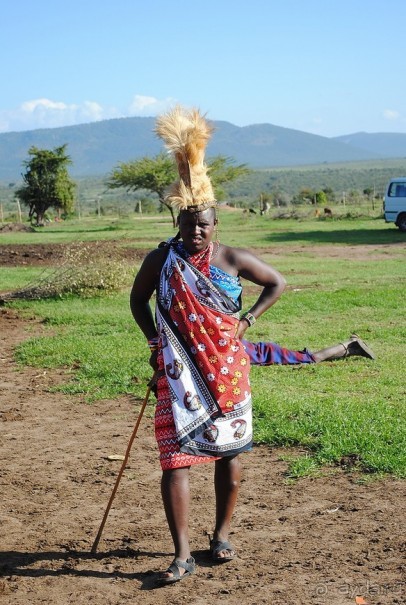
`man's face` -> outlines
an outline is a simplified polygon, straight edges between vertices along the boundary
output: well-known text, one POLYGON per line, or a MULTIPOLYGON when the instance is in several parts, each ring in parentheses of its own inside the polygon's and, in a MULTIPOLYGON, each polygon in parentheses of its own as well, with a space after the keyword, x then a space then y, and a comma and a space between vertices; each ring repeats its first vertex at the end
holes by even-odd
POLYGON ((187 211, 181 211, 179 219, 179 229, 185 248, 191 255, 202 251, 208 246, 212 238, 214 232, 216 220, 215 219, 215 214, 214 209, 210 208, 203 211, 194 213, 187 211))

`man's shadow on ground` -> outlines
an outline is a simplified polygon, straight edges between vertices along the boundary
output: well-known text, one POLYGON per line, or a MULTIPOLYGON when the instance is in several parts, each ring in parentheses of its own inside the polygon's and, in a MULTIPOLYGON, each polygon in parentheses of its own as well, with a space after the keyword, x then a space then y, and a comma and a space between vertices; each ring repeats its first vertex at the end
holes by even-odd
MULTIPOLYGON (((6 551, 0 552, 0 577, 16 576, 33 578, 66 576, 81 577, 90 577, 104 579, 112 579, 116 578, 138 580, 141 584, 140 590, 152 590, 158 588, 156 581, 159 572, 150 570, 143 572, 123 572, 118 570, 110 571, 87 569, 75 569, 76 564, 80 562, 82 566, 85 561, 101 561, 112 558, 125 559, 131 558, 135 560, 142 558, 154 559, 164 557, 168 558, 168 565, 166 562, 161 572, 169 565, 173 553, 144 551, 126 548, 96 553, 78 550, 31 552, 6 551), (31 566, 44 561, 44 566, 32 568, 31 566), (45 565, 57 562, 61 564, 49 566, 45 565)), ((202 550, 191 553, 200 567, 208 567, 212 565, 208 550, 202 550)))

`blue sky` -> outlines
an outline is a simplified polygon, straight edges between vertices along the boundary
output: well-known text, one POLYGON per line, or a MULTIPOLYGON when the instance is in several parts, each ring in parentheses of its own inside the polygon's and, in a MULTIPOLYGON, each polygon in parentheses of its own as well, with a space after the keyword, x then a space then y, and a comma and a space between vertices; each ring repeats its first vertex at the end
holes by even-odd
POLYGON ((2 33, 0 39, 0 132, 17 131, 74 124, 115 117, 153 116, 177 103, 200 107, 212 120, 225 120, 241 126, 260 123, 270 123, 326 136, 334 136, 356 132, 406 132, 406 110, 405 45, 406 1, 402 0, 209 0, 202 2, 178 0, 36 0, 1 0, 2 33))

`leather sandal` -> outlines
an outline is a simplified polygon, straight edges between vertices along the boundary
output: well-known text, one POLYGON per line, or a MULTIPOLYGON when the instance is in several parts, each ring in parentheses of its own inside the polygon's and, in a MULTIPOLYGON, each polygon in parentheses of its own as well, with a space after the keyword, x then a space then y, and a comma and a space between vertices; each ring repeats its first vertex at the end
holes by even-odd
POLYGON ((164 577, 157 577, 157 584, 162 585, 171 584, 180 581, 194 573, 196 568, 195 560, 193 557, 189 557, 186 561, 184 561, 176 557, 168 568, 164 573, 172 573, 172 576, 164 577), (180 568, 185 570, 183 574, 180 573, 180 568))
POLYGON ((217 563, 222 563, 232 561, 236 556, 235 550, 231 543, 228 541, 214 540, 213 538, 210 542, 210 551, 212 560, 217 563), (220 556, 220 553, 224 551, 229 551, 230 555, 220 556))
POLYGON ((375 360, 375 355, 373 352, 363 340, 359 338, 358 334, 351 334, 350 339, 351 342, 348 345, 348 355, 356 355, 365 357, 371 359, 375 360))

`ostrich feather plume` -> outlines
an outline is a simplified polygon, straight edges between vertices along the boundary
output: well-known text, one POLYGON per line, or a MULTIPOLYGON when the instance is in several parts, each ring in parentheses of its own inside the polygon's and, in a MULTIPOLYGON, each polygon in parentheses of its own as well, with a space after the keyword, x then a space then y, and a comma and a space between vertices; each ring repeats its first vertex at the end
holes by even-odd
POLYGON ((170 204, 180 210, 189 209, 202 209, 215 206, 216 202, 211 183, 204 160, 206 147, 213 131, 213 128, 200 113, 197 109, 188 110, 178 105, 171 111, 158 117, 156 123, 155 132, 164 142, 167 149, 172 153, 177 165, 180 179, 171 185, 166 193, 165 200, 170 204))

